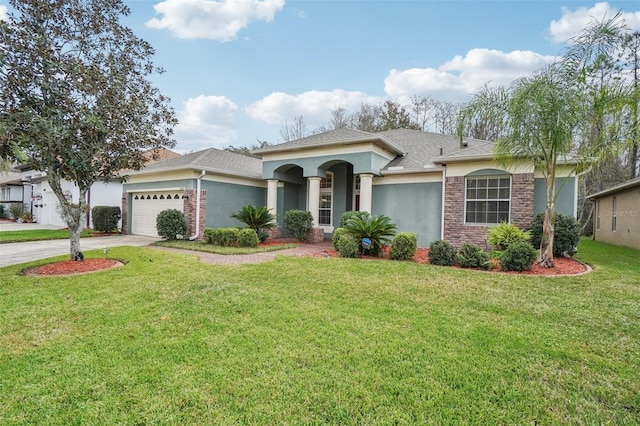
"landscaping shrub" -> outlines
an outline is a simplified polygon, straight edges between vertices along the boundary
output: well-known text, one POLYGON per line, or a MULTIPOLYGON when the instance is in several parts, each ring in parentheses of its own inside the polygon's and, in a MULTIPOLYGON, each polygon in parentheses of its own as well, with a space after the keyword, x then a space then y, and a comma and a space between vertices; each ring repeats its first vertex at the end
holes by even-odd
POLYGON ((236 247, 238 244, 240 229, 238 228, 208 228, 205 232, 205 240, 209 243, 216 245, 227 247, 236 247))
POLYGON ((238 233, 237 245, 241 247, 257 247, 259 242, 258 236, 255 230, 250 228, 240 229, 238 233))
POLYGON ((513 242, 528 242, 531 238, 531 231, 524 231, 514 224, 503 221, 496 226, 490 227, 487 232, 487 241, 494 251, 501 252, 507 249, 513 242))
POLYGON ((464 268, 474 268, 489 269, 490 265, 489 256, 481 247, 475 244, 465 243, 461 247, 456 256, 456 258, 458 265, 464 268))
POLYGON ((168 240, 175 240, 179 237, 185 237, 187 233, 187 223, 183 213, 175 209, 169 209, 160 212, 156 218, 156 228, 159 235, 160 236, 168 240))
POLYGON ((276 226, 275 220, 276 218, 265 206, 257 207, 249 205, 244 207, 239 211, 232 214, 231 217, 236 219, 246 224, 251 229, 255 231, 260 241, 264 241, 268 237, 268 233, 264 231, 276 226))
POLYGON ((334 231, 332 237, 332 244, 334 248, 334 249, 338 250, 338 246, 337 244, 341 236, 345 235, 347 233, 346 229, 345 229, 341 227, 334 229, 334 231))
POLYGON ((4 218, 5 216, 5 205, 4 203, 0 203, 0 218, 4 218))
POLYGON ((308 232, 313 228, 313 219, 311 213, 307 211, 293 209, 286 212, 284 218, 284 226, 288 234, 292 237, 302 242, 307 240, 308 232))
POLYGON ((22 203, 11 203, 9 206, 9 212, 11 216, 12 219, 16 220, 20 218, 21 218, 25 211, 25 205, 22 203))
POLYGON ((395 235, 396 225, 391 222, 390 218, 384 215, 376 216, 367 215, 354 215, 347 220, 344 227, 349 234, 357 238, 361 243, 364 238, 368 238, 371 242, 369 247, 363 250, 367 255, 378 255, 382 246, 387 244, 391 241, 391 237, 395 235))
POLYGON ((336 244, 339 255, 342 258, 357 258, 360 253, 361 248, 360 244, 360 240, 353 236, 347 233, 343 233, 338 239, 336 244))
POLYGON ((117 206, 96 206, 91 209, 93 226, 94 230, 101 232, 109 232, 117 230, 119 220, 121 219, 121 209, 117 206))
MULTIPOLYGON (((572 216, 568 215, 556 214, 554 226, 554 237, 553 256, 559 257, 565 254, 571 255, 575 254, 577 245, 580 237, 580 226, 576 219, 572 216)), ((531 241, 534 248, 539 249, 541 244, 543 228, 544 213, 540 213, 534 217, 532 228, 532 237, 531 241)))
POLYGON ((452 266, 456 264, 456 251, 455 247, 446 241, 442 240, 439 240, 431 243, 429 251, 429 260, 431 264, 435 265, 448 266, 452 266))
POLYGON ((402 232, 395 235, 392 241, 389 256, 390 260, 407 260, 412 259, 416 252, 417 248, 417 236, 413 233, 402 232))
POLYGON ((342 214, 340 221, 339 226, 340 227, 344 228, 348 220, 354 217, 364 217, 369 216, 369 213, 365 211, 346 211, 346 212, 342 214))
POLYGON ((216 230, 215 228, 205 228, 203 235, 203 241, 206 243, 213 244, 214 237, 216 230))
POLYGON ((529 242, 514 242, 503 252, 500 258, 500 261, 503 271, 521 271, 530 270, 537 257, 537 251, 529 242))

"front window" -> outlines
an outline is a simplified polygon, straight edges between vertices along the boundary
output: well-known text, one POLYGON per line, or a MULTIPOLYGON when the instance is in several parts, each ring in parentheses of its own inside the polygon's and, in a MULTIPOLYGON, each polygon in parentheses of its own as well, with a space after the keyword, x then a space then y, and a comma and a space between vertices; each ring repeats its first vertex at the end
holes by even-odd
POLYGON ((327 172, 325 177, 322 178, 320 182, 320 194, 318 218, 319 222, 319 226, 331 226, 332 222, 332 213, 333 181, 333 173, 327 172))
POLYGON ((465 197, 465 223, 490 224, 499 223, 503 221, 509 222, 510 203, 511 199, 511 179, 509 175, 497 176, 468 177, 466 180, 465 197))

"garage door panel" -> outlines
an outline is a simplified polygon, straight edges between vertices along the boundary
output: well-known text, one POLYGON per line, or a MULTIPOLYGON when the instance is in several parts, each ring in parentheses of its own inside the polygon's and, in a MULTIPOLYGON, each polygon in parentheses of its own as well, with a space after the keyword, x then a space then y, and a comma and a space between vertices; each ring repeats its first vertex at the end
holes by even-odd
POLYGON ((157 216, 162 210, 173 209, 183 211, 183 201, 180 195, 173 192, 152 191, 143 193, 135 194, 132 198, 132 234, 157 237, 158 235, 155 225, 157 216))

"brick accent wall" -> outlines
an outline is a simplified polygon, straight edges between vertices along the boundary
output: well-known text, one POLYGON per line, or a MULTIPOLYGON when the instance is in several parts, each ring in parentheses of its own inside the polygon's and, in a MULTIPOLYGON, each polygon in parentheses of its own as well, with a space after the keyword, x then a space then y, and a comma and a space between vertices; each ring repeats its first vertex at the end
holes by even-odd
POLYGON ((307 241, 310 243, 315 244, 322 243, 324 240, 324 232, 323 228, 321 228, 315 227, 317 228, 313 228, 308 232, 307 237, 307 241))
MULTIPOLYGON (((466 225, 464 219, 464 202, 465 176, 446 177, 445 194, 444 233, 444 239, 459 248, 463 243, 473 243, 489 250, 485 235, 487 226, 466 225)), ((530 173, 512 175, 511 208, 511 222, 523 229, 529 229, 532 223, 534 210, 534 175, 530 173)))
POLYGON ((122 200, 121 213, 121 233, 126 235, 127 233, 128 235, 128 193, 124 192, 123 191, 121 202, 122 200))
MULTIPOLYGON (((188 236, 192 236, 195 232, 196 228, 196 205, 197 203, 196 190, 192 189, 188 190, 185 190, 183 196, 183 211, 188 227, 188 236)), ((204 231, 206 224, 206 190, 201 190, 200 195, 200 206, 199 229, 199 233, 197 237, 198 240, 202 240, 204 235, 204 231)))

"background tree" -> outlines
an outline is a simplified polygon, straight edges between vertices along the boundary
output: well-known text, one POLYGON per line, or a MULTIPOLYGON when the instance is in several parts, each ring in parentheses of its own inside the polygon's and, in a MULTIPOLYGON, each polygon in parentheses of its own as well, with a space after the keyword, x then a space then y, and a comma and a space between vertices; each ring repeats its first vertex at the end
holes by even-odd
POLYGON ((86 193, 95 181, 123 180, 122 171, 126 169, 140 169, 146 161, 144 153, 150 149, 175 146, 171 137, 176 118, 168 100, 148 81, 148 76, 163 71, 152 64, 153 48, 120 23, 120 18, 128 15, 131 11, 118 0, 9 0, 11 8, 8 20, 0 23, 0 153, 6 159, 20 159, 39 171, 46 173, 48 182, 59 201, 61 213, 69 228, 71 257, 77 260, 82 259, 79 236, 87 210, 86 193), (61 180, 71 181, 78 187, 80 195, 76 203, 65 199, 61 186, 61 180))
POLYGON ((233 146, 229 146, 224 148, 225 151, 231 152, 239 154, 248 156, 252 156, 251 151, 262 148, 268 147, 273 145, 267 141, 263 141, 258 139, 256 144, 248 147, 244 146, 237 147, 233 146))
POLYGON ((281 122, 280 134, 282 138, 283 142, 288 142, 299 139, 303 138, 309 135, 304 120, 303 115, 295 116, 293 123, 289 123, 286 119, 281 122))

